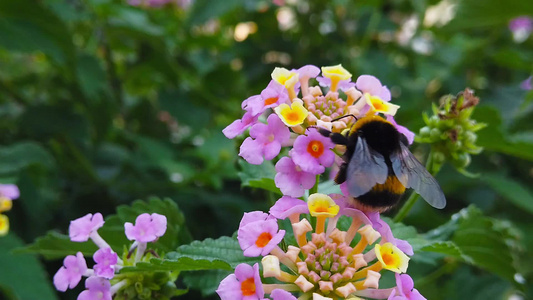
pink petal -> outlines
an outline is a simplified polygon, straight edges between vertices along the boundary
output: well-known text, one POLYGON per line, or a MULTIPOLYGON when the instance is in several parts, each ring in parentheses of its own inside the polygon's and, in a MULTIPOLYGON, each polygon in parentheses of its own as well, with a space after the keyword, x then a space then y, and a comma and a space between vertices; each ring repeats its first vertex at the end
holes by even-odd
POLYGON ((224 278, 219 285, 218 289, 216 291, 222 300, 231 300, 238 299, 242 298, 241 285, 239 281, 237 281, 235 274, 231 274, 224 278))
POLYGON ((13 184, 0 184, 0 196, 2 196, 8 198, 12 200, 19 198, 20 194, 20 192, 17 186, 13 184))
POLYGON ((263 150, 264 152, 264 158, 267 160, 271 160, 277 156, 280 152, 281 148, 281 144, 278 141, 274 141, 270 143, 265 145, 263 150))
POLYGON ((263 149, 262 145, 258 143, 250 137, 247 137, 243 142, 240 148, 239 156, 243 157, 248 163, 256 165, 260 165, 263 161, 263 149))

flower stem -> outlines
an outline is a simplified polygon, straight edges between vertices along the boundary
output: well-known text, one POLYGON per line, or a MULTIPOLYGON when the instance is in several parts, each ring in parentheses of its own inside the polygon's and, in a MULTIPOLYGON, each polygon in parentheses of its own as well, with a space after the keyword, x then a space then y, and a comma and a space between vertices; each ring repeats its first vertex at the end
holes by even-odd
POLYGON ((113 285, 110 290, 111 294, 112 295, 116 294, 122 287, 126 286, 128 282, 127 279, 125 279, 113 285))
MULTIPOLYGON (((420 197, 420 195, 412 190, 412 193, 393 219, 394 222, 401 222, 408 214, 420 197)), ((434 176, 437 174, 441 167, 435 168, 435 165, 434 167, 432 156, 433 158, 433 151, 430 151, 426 163, 426 169, 434 176)))
POLYGON ((316 175, 316 180, 315 184, 309 191, 309 195, 311 195, 318 192, 318 187, 320 176, 321 175, 316 175))

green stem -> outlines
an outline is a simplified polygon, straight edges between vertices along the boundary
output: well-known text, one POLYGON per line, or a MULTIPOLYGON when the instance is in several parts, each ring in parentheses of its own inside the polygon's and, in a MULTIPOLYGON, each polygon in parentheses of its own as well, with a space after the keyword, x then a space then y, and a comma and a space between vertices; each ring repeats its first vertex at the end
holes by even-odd
MULTIPOLYGON (((408 214, 412 208, 416 203, 420 197, 420 195, 413 191, 412 192, 407 200, 398 212, 396 216, 394 217, 393 221, 396 222, 401 222, 408 214)), ((435 168, 432 157, 433 157, 433 151, 431 150, 428 156, 426 163, 426 168, 434 177, 438 172, 440 168, 440 166, 438 169, 434 170, 435 168)))
POLYGON ((315 184, 309 191, 309 195, 311 195, 318 192, 318 187, 320 175, 316 175, 316 180, 315 184))

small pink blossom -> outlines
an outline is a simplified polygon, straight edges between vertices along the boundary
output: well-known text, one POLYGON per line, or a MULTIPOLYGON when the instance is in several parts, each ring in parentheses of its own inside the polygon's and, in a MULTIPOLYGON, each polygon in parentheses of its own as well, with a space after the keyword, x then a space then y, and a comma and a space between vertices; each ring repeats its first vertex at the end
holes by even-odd
POLYGON ((257 263, 252 266, 245 264, 239 264, 236 268, 234 274, 231 274, 221 281, 220 285, 216 291, 222 300, 262 300, 264 296, 264 292, 259 273, 259 267, 257 263))
POLYGON ((167 221, 166 216, 155 213, 151 214, 145 213, 140 215, 136 218, 135 225, 129 222, 125 222, 125 234, 129 240, 135 240, 143 243, 150 242, 154 241, 165 233, 167 225, 167 221))
POLYGON ((512 33, 514 41, 520 43, 525 41, 530 35, 533 29, 533 18, 526 16, 521 16, 513 19, 509 22, 509 28, 512 33))
POLYGON ((405 274, 401 274, 395 273, 397 287, 396 287, 388 298, 388 300, 426 300, 426 298, 421 295, 418 290, 414 289, 414 283, 412 279, 409 275, 405 274))
POLYGON ((19 198, 20 194, 20 192, 17 186, 13 184, 0 184, 0 198, 3 197, 13 200, 19 198))
POLYGON ((53 278, 53 283, 57 290, 64 292, 69 288, 71 289, 75 287, 80 281, 83 275, 87 270, 86 262, 81 252, 77 252, 76 256, 72 255, 66 256, 63 262, 63 266, 57 271, 53 278))
POLYGON ((309 128, 307 131, 307 135, 301 135, 297 137, 294 143, 293 148, 289 153, 292 158, 294 163, 302 170, 315 175, 323 173, 325 171, 325 167, 330 167, 333 163, 335 159, 335 155, 331 150, 335 146, 329 138, 323 136, 314 128, 309 128))
POLYGON ((245 212, 238 227, 242 227, 250 223, 258 221, 264 221, 270 219, 274 219, 270 215, 264 212, 260 211, 253 211, 251 212, 245 212))
POLYGON ((303 171, 300 167, 296 165, 290 157, 282 157, 276 164, 275 168, 277 172, 275 176, 275 185, 280 189, 283 194, 293 197, 300 197, 304 195, 306 189, 309 189, 313 187, 316 181, 316 177, 314 174, 303 171))
POLYGON ((283 238, 285 234, 285 230, 279 230, 277 222, 275 219, 269 219, 265 220, 260 220, 253 222, 246 223, 245 225, 239 227, 237 238, 240 246, 243 251, 244 256, 253 257, 261 255, 263 256, 268 254, 283 238))
POLYGON ((77 299, 80 300, 112 300, 111 290, 110 292, 111 287, 110 282, 104 278, 95 276, 91 276, 85 281, 85 285, 87 289, 80 293, 77 299))
POLYGON ((253 116, 251 112, 246 112, 242 118, 242 119, 235 120, 235 121, 222 130, 223 133, 227 138, 232 139, 241 134, 248 128, 258 122, 259 115, 253 116))
POLYGON ((252 116, 256 116, 261 114, 269 108, 273 108, 283 103, 289 103, 289 98, 287 90, 284 86, 280 84, 273 80, 272 79, 268 86, 261 92, 260 96, 253 96, 249 98, 243 102, 243 109, 251 112, 252 116))
POLYGON ((111 248, 104 248, 100 249, 94 253, 93 258, 96 263, 93 268, 96 275, 104 278, 109 279, 113 278, 115 274, 115 267, 118 261, 118 255, 113 252, 111 248))
POLYGON ((258 165, 262 163, 264 159, 270 160, 277 156, 281 150, 282 144, 286 143, 290 138, 290 131, 276 114, 271 114, 267 120, 267 124, 259 123, 255 124, 250 130, 250 137, 245 139, 241 146, 239 155, 245 159, 249 163, 258 165))
POLYGON ((273 216, 278 219, 285 219, 293 214, 300 214, 309 213, 309 209, 307 204, 305 201, 291 197, 287 196, 283 196, 271 207, 269 213, 273 216))
POLYGON ((88 214, 83 217, 77 219, 70 222, 69 231, 69 235, 71 240, 75 242, 83 242, 87 241, 92 233, 96 231, 105 224, 102 214, 98 213, 93 214, 88 214))
POLYGON ((382 100, 387 102, 391 100, 391 94, 388 88, 382 85, 380 81, 376 77, 369 75, 362 75, 358 77, 358 78, 355 84, 357 89, 361 91, 363 94, 367 93, 373 96, 377 96, 382 100))
POLYGON ((295 71, 299 74, 299 78, 302 79, 303 78, 307 79, 312 78, 316 78, 320 73, 320 68, 317 67, 313 65, 306 65, 301 67, 297 70, 295 71))

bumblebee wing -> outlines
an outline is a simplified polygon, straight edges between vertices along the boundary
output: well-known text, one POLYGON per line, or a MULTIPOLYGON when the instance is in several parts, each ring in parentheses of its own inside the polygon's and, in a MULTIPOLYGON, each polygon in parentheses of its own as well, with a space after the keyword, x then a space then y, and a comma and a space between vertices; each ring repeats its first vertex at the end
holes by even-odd
POLYGON ((386 180, 388 175, 388 169, 383 156, 369 147, 366 141, 363 137, 359 137, 353 154, 347 167, 347 185, 351 196, 357 197, 366 193, 372 189, 377 183, 383 184, 386 180))
POLYGON ((424 198, 424 200, 434 207, 440 209, 444 208, 446 204, 446 199, 438 183, 435 179, 418 160, 417 160, 404 143, 400 143, 400 149, 394 152, 391 156, 392 167, 395 174, 399 180, 405 187, 413 189, 424 198))

